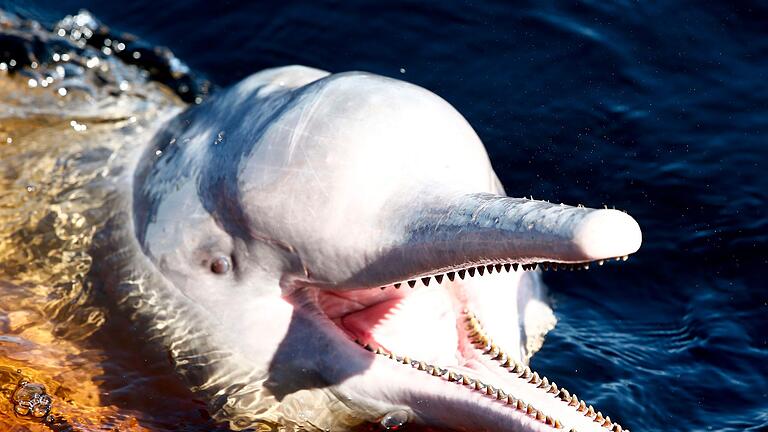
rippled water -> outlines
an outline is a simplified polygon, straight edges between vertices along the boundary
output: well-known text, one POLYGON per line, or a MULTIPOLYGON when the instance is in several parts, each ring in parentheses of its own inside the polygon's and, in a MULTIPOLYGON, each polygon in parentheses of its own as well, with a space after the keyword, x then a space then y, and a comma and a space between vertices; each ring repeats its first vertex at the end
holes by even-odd
MULTIPOLYGON (((571 5, 444 2, 426 7, 419 2, 303 2, 248 5, 237 2, 184 1, 158 7, 156 2, 141 0, 117 7, 101 1, 49 1, 0 1, 1 7, 50 23, 84 6, 113 28, 134 33, 151 43, 168 46, 192 67, 222 87, 264 67, 297 63, 335 71, 361 69, 408 80, 440 94, 468 118, 488 147, 495 167, 510 194, 594 206, 615 206, 637 217, 644 231, 644 247, 629 262, 585 273, 546 274, 559 323, 531 365, 602 408, 634 431, 768 431, 768 287, 763 276, 768 266, 767 166, 768 152, 768 8, 765 4, 689 3, 580 2, 571 5)), ((102 374, 70 364, 54 372, 41 367, 40 377, 55 376, 57 381, 77 382, 77 374, 99 377, 79 400, 94 397, 102 380, 115 387, 115 371, 126 371, 100 358, 89 364, 105 368, 102 374)), ((37 356, 66 356, 71 347, 49 338, 53 330, 23 337, 37 343, 23 363, 37 356)), ((189 407, 182 416, 190 430, 208 430, 211 426, 191 419, 197 408, 189 407)), ((154 432, 173 429, 179 423, 158 421, 140 425, 154 432)), ((21 326, 30 317, 16 315, 8 326, 21 326)), ((128 394, 139 386, 111 389, 128 394)), ((73 359, 105 355, 97 351, 73 359)), ((110 406, 97 409, 108 418, 110 406)), ((122 398, 109 399, 119 408, 122 398)), ((14 373, 10 365, 0 375, 14 373)))

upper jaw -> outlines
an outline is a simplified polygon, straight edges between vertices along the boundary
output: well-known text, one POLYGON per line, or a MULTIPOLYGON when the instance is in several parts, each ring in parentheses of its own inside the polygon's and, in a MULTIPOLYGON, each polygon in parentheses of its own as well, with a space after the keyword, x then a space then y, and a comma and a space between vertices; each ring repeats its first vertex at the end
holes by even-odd
POLYGON ((356 248, 351 252, 331 250, 336 257, 347 257, 334 267, 310 260, 305 262, 312 276, 304 284, 327 289, 344 290, 392 286, 400 283, 411 284, 426 277, 452 277, 461 272, 485 271, 489 265, 496 269, 541 263, 583 265, 596 261, 627 256, 638 250, 643 236, 636 221, 624 212, 606 209, 593 209, 483 193, 448 195, 405 204, 384 215, 376 230, 372 230, 365 249, 356 248))

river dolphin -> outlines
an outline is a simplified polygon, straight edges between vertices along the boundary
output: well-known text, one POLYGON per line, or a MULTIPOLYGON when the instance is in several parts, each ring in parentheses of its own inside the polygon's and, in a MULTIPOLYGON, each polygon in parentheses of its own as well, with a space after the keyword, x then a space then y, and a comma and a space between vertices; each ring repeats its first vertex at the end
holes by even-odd
POLYGON ((146 145, 137 145, 118 194, 123 216, 109 222, 95 240, 94 268, 116 308, 126 311, 150 343, 162 348, 194 391, 208 400, 213 417, 241 430, 266 423, 313 430, 346 430, 360 422, 378 422, 393 429, 405 422, 458 431, 621 431, 622 427, 527 366, 535 322, 551 317, 537 268, 571 269, 610 259, 621 259, 641 247, 641 230, 633 218, 618 210, 584 208, 507 196, 475 131, 449 103, 427 90, 402 81, 362 72, 332 74, 308 67, 290 66, 262 71, 169 119, 146 145))

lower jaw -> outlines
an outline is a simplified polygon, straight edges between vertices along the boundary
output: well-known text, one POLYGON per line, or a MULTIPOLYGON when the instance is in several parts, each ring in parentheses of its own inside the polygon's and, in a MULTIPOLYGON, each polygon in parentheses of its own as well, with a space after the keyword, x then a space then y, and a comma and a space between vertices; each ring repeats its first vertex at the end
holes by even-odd
POLYGON ((379 375, 379 379, 392 381, 391 385, 398 388, 397 393, 404 396, 396 399, 415 410, 416 421, 454 430, 481 431, 551 431, 567 430, 620 432, 624 429, 566 390, 559 387, 499 349, 485 332, 481 324, 471 311, 463 310, 459 322, 460 338, 470 346, 461 353, 457 365, 439 365, 392 353, 380 347, 365 345, 365 349, 375 354, 376 362, 387 362, 389 373, 399 373, 396 368, 402 367, 405 377, 396 383, 391 377, 379 375))
POLYGON ((458 361, 453 364, 435 364, 418 359, 394 354, 381 347, 374 348, 371 344, 362 345, 365 349, 391 361, 433 377, 431 378, 456 385, 452 390, 458 395, 457 399, 466 398, 467 405, 471 406, 474 402, 492 408, 487 414, 492 416, 494 411, 502 411, 505 415, 503 420, 508 422, 511 417, 519 422, 519 426, 526 426, 525 430, 551 430, 564 428, 561 422, 522 398, 512 389, 530 385, 529 391, 536 392, 554 397, 560 395, 560 391, 554 383, 550 383, 531 370, 525 365, 500 350, 485 333, 474 315, 469 310, 463 310, 460 318, 463 324, 459 326, 461 340, 469 342, 457 352, 458 361))
MULTIPOLYGON (((621 427, 569 392, 532 371, 515 356, 504 352, 488 335, 475 315, 465 307, 456 311, 457 342, 452 361, 445 356, 409 357, 407 350, 392 352, 377 343, 375 338, 355 342, 375 355, 374 362, 378 365, 357 382, 356 387, 378 387, 378 379, 387 390, 381 392, 401 395, 390 399, 394 406, 401 404, 414 410, 416 421, 447 427, 452 430, 535 431, 553 431, 574 429, 580 431, 623 431, 621 427), (430 409, 420 413, 416 411, 430 405, 430 409), (393 374, 403 375, 395 380, 393 374)), ((337 327, 353 339, 356 333, 337 327)), ((361 393, 370 395, 376 392, 366 388, 361 393)))

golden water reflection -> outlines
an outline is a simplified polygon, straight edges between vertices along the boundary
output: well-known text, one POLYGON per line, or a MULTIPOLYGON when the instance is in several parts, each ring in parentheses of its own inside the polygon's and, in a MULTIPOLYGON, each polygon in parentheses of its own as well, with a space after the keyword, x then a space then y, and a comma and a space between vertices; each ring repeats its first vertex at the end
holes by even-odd
MULTIPOLYGON (((175 99, 162 92, 157 92, 155 104, 147 104, 144 97, 141 105, 129 95, 118 97, 97 109, 80 109, 94 103, 74 95, 65 100, 52 91, 27 89, 23 81, 4 74, 0 79, 0 431, 94 431, 115 430, 137 432, 173 430, 169 422, 185 421, 175 413, 166 419, 111 402, 119 399, 103 388, 106 382, 119 382, 122 371, 110 359, 103 347, 93 346, 89 339, 104 323, 104 311, 89 302, 89 287, 86 277, 91 261, 88 251, 93 235, 106 215, 100 205, 104 201, 100 187, 82 187, 103 181, 120 168, 118 158, 126 145, 132 145, 125 137, 140 136, 158 110, 180 105, 175 99), (46 422, 14 413, 13 394, 22 380, 43 385, 53 400, 51 415, 46 422)), ((207 430, 210 423, 187 403, 180 403, 180 408, 189 410, 188 421, 191 430, 207 430)), ((145 398, 162 397, 162 391, 150 381, 142 387, 128 381, 125 385, 150 392, 145 398)), ((117 344, 126 343, 115 334, 117 344)))

